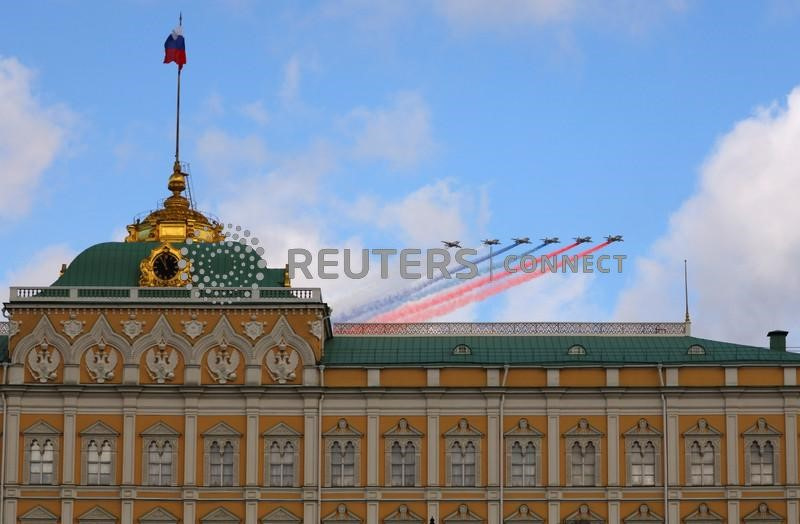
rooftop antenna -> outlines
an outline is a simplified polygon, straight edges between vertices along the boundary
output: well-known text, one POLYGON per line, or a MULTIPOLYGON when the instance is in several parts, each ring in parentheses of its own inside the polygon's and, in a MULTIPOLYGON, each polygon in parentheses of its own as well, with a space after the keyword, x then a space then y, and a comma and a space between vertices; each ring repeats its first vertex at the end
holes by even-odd
POLYGON ((690 333, 690 327, 691 323, 689 311, 688 292, 688 266, 687 261, 688 260, 684 259, 684 287, 685 309, 685 317, 684 321, 686 325, 687 336, 690 333))

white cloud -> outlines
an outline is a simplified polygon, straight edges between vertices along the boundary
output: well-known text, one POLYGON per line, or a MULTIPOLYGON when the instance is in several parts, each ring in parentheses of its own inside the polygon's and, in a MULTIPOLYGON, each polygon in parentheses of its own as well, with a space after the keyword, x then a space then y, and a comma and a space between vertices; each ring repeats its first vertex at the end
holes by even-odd
POLYGON ((492 315, 495 321, 518 322, 544 321, 598 321, 601 315, 597 308, 590 303, 587 294, 595 275, 589 273, 560 273, 556 274, 546 274, 522 283, 503 292, 500 306, 492 315))
POLYGON ((240 107, 240 113, 260 125, 266 125, 269 121, 269 115, 264 106, 262 101, 258 100, 244 105, 240 107))
POLYGON ((504 31, 513 28, 538 27, 550 25, 565 25, 580 21, 585 21, 614 28, 622 28, 632 33, 641 33, 665 16, 686 10, 687 6, 685 0, 652 0, 646 1, 630 0, 439 0, 435 3, 437 11, 454 27, 462 30, 487 29, 504 31))
POLYGON ((412 167, 431 152, 434 146, 432 135, 429 108, 420 94, 416 92, 401 92, 394 96, 389 106, 375 109, 359 108, 350 113, 349 119, 356 124, 358 130, 355 137, 354 154, 358 158, 387 160, 393 167, 412 167))
POLYGON ((286 64, 284 68, 284 75, 283 80, 279 94, 285 104, 291 104, 296 100, 299 92, 301 77, 300 61, 298 55, 293 55, 286 64))
POLYGON ((7 272, 0 284, 0 303, 8 301, 9 286, 49 286, 58 279, 61 265, 70 263, 77 253, 64 244, 50 245, 35 253, 27 263, 21 265, 16 269, 7 272))
POLYGON ((764 344, 766 332, 771 329, 800 329, 797 313, 800 308, 800 277, 795 264, 800 256, 800 207, 796 204, 800 190, 800 87, 789 94, 787 106, 773 105, 740 122, 720 140, 702 168, 698 190, 672 215, 668 232, 654 246, 649 256, 636 262, 637 275, 632 287, 622 294, 615 314, 621 319, 676 319, 682 310, 682 260, 689 259, 690 298, 697 335, 764 344))
POLYGON ((36 193, 42 175, 52 164, 58 153, 63 150, 73 116, 65 106, 44 106, 36 97, 33 91, 34 72, 14 58, 0 58, 0 185, 0 217, 5 218, 17 217, 29 210, 32 198, 36 193))
POLYGON ((269 157, 266 146, 262 138, 256 135, 251 135, 243 137, 234 137, 225 132, 218 129, 211 128, 207 130, 198 138, 196 154, 198 161, 204 164, 204 172, 208 173, 213 176, 247 175, 255 169, 260 168, 269 157))

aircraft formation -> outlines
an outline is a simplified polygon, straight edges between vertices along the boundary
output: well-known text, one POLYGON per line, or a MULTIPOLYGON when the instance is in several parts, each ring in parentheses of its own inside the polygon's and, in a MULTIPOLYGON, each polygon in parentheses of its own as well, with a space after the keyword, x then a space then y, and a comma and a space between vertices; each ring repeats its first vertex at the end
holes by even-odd
MULTIPOLYGON (((514 245, 531 244, 530 237, 512 237, 511 239, 514 245)), ((461 248, 460 240, 449 241, 445 240, 441 241, 446 248, 461 248)), ((576 244, 589 243, 593 242, 591 236, 572 237, 576 244)), ((539 240, 545 245, 560 243, 559 237, 546 237, 539 240)), ((607 243, 619 242, 623 241, 623 235, 607 235, 605 238, 607 243)), ((500 240, 495 238, 488 238, 481 241, 485 246, 495 246, 500 244, 500 240)))

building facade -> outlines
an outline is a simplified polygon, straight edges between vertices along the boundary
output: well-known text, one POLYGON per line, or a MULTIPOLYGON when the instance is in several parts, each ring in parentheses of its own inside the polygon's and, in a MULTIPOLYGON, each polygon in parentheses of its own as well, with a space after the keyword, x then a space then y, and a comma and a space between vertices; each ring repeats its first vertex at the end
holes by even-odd
POLYGON ((2 523, 382 523, 416 522, 473 523, 687 523, 799 523, 798 432, 800 355, 785 351, 785 332, 771 332, 769 349, 691 337, 689 323, 461 324, 330 324, 330 312, 318 289, 291 288, 282 269, 267 269, 258 252, 225 236, 222 226, 193 210, 182 196, 184 177, 176 165, 164 208, 130 226, 127 242, 94 245, 77 257, 51 287, 13 287, 0 330, 0 354, 4 360, 2 388, 2 523), (203 288, 202 266, 210 274, 231 276, 203 288))

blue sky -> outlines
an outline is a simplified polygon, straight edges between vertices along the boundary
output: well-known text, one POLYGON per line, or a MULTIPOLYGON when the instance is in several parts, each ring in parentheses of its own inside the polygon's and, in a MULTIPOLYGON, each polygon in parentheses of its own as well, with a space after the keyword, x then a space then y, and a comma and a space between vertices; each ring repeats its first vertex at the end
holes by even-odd
MULTIPOLYGON (((55 278, 59 265, 92 243, 122 239, 125 224, 163 199, 173 154, 175 66, 161 64, 164 40, 183 10, 188 62, 183 75, 182 160, 190 162, 195 197, 202 209, 251 228, 264 242, 271 265, 283 264, 288 247, 434 247, 445 237, 473 246, 483 237, 625 234, 625 242, 612 250, 630 257, 622 275, 545 278, 452 316, 461 320, 681 320, 682 259, 689 259, 695 334, 764 344, 767 329, 800 327, 793 315, 800 291, 791 260, 800 253, 797 213, 787 196, 798 188, 800 120, 790 94, 798 83, 800 2, 760 2, 444 0, 433 2, 254 2, 248 1, 142 2, 41 2, 35 11, 21 2, 5 5, 0 23, 0 137, 0 180, 7 189, 0 198, 1 284, 47 284, 55 278)), ((336 310, 403 283, 317 282, 336 310)))

